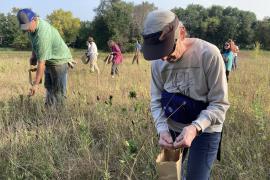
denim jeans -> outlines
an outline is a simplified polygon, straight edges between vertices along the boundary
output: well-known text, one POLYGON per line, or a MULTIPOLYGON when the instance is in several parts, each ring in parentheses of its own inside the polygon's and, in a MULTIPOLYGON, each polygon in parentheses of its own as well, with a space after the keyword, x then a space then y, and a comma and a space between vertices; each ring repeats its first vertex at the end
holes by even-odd
POLYGON ((63 102, 66 96, 67 76, 68 68, 68 64, 66 63, 67 64, 57 65, 46 65, 45 74, 45 81, 46 95, 46 99, 45 104, 49 106, 57 105, 59 104, 63 104, 63 102))
MULTIPOLYGON (((184 161, 188 151, 189 151, 187 166, 187 169, 186 180, 206 180, 210 179, 210 174, 213 163, 217 156, 221 134, 220 132, 217 132, 213 133, 202 133, 201 135, 196 137, 193 141, 190 148, 185 148, 183 154, 183 161, 184 161)), ((173 140, 180 134, 178 133, 170 130, 173 140)))

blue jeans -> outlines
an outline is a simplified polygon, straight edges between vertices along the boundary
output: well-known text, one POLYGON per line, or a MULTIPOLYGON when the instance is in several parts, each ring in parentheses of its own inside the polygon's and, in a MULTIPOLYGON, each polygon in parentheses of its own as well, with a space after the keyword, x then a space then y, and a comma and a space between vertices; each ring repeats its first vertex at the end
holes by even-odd
POLYGON ((45 87, 47 91, 46 94, 46 99, 45 104, 49 106, 60 104, 63 104, 63 102, 66 96, 67 76, 68 69, 68 65, 66 62, 65 64, 59 65, 46 65, 45 74, 45 87))
MULTIPOLYGON (((199 136, 196 137, 193 141, 190 148, 185 148, 183 154, 183 162, 187 154, 187 151, 189 151, 187 166, 187 169, 186 180, 206 180, 210 179, 210 174, 213 163, 217 156, 221 134, 220 132, 217 132, 213 133, 203 133, 199 136)), ((173 140, 180 134, 178 133, 170 130, 173 140)))

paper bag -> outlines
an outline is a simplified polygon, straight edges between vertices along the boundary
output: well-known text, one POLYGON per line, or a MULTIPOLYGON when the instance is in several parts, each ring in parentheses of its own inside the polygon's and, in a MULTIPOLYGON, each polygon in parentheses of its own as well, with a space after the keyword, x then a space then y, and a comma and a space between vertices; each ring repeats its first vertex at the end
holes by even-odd
POLYGON ((181 149, 175 150, 168 150, 162 149, 161 153, 158 156, 156 160, 157 171, 159 175, 159 180, 181 180, 181 174, 182 156, 182 151, 181 149))

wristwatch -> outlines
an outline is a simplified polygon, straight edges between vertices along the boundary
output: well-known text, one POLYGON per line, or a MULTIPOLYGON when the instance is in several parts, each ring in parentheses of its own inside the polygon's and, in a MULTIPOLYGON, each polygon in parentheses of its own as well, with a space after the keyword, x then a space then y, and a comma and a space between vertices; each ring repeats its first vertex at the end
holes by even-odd
POLYGON ((196 122, 192 122, 192 125, 196 127, 197 132, 197 136, 201 135, 202 133, 202 129, 200 125, 196 122))

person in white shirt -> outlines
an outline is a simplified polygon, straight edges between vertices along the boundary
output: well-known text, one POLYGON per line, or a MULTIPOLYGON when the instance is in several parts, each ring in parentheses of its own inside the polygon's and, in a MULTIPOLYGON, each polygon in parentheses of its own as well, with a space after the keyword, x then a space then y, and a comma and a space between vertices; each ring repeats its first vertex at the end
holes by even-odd
POLYGON ((99 75, 100 71, 98 67, 97 62, 98 52, 97 47, 94 41, 93 37, 89 37, 87 43, 88 48, 87 53, 88 60, 90 64, 91 72, 94 72, 96 70, 99 75))

